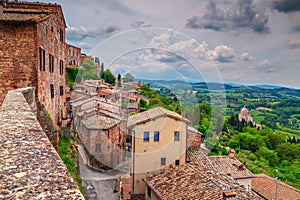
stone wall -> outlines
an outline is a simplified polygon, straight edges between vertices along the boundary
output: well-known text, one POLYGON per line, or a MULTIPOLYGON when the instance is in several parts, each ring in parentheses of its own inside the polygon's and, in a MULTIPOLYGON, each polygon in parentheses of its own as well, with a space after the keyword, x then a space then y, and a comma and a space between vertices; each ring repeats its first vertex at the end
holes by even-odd
POLYGON ((0 199, 84 199, 77 186, 44 132, 39 124, 33 111, 36 109, 34 101, 35 93, 33 88, 25 88, 8 92, 0 110, 0 175, 1 179, 0 188, 0 199))
POLYGON ((0 21, 0 87, 0 105, 1 105, 6 95, 7 91, 19 88, 33 86, 37 85, 37 72, 36 70, 38 61, 35 49, 35 43, 34 37, 36 33, 35 30, 35 24, 21 24, 17 25, 8 23, 6 24, 0 21))
POLYGON ((63 14, 60 6, 56 4, 52 4, 25 2, 10 2, 2 9, 7 18, 0 19, 0 102, 1 106, 7 91, 19 88, 28 87, 36 87, 36 95, 41 105, 45 107, 55 124, 60 125, 63 119, 66 119, 65 100, 66 102, 66 84, 65 75, 66 59, 65 50, 66 46, 65 37, 65 30, 66 26, 63 14), (41 49, 44 52, 42 57, 41 49))
POLYGON ((37 48, 42 48, 45 52, 45 71, 39 69, 41 67, 38 67, 38 96, 41 104, 46 108, 52 119, 56 124, 60 124, 62 119, 66 119, 66 113, 64 104, 66 100, 66 82, 65 78, 66 74, 65 69, 66 64, 65 49, 65 29, 64 18, 58 13, 52 13, 54 14, 49 14, 47 19, 37 24, 37 48), (53 62, 54 66, 52 72, 50 69, 50 54, 52 55, 54 60, 53 62), (54 93, 51 98, 51 83, 54 88, 54 93), (62 39, 60 32, 62 31, 63 34, 62 39), (61 64, 64 66, 61 72, 61 64), (63 87, 61 92, 60 87, 63 87))
POLYGON ((66 56, 67 66, 69 67, 73 67, 77 68, 80 67, 80 63, 81 49, 72 45, 66 44, 66 56))

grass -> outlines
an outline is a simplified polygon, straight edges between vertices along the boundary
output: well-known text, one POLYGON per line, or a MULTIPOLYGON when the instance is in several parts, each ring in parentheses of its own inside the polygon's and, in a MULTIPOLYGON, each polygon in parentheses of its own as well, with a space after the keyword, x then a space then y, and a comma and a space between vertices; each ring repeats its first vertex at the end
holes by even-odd
MULTIPOLYGON (((83 194, 83 190, 81 185, 82 183, 82 179, 80 178, 80 174, 79 169, 76 168, 76 164, 74 164, 78 162, 78 156, 76 152, 71 149, 71 145, 70 140, 64 137, 60 137, 58 144, 58 153, 69 172, 77 184, 82 194, 83 194)), ((71 138, 71 142, 73 141, 71 138)))

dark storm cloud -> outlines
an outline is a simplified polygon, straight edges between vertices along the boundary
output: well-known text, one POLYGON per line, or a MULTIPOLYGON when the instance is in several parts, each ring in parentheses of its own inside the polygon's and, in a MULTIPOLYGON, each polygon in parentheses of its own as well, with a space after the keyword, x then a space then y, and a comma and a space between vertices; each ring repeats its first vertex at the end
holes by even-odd
POLYGON ((147 24, 143 21, 134 21, 131 25, 132 28, 140 28, 151 27, 151 24, 147 24))
POLYGON ((207 5, 205 14, 201 16, 194 16, 188 20, 185 26, 192 29, 210 29, 218 31, 230 31, 239 29, 244 28, 249 28, 258 33, 269 33, 268 20, 268 14, 264 10, 259 8, 255 5, 254 0, 237 0, 235 4, 231 5, 233 6, 227 10, 223 9, 220 9, 215 1, 210 1, 207 5))
POLYGON ((105 35, 110 34, 120 29, 116 26, 108 25, 110 26, 98 27, 68 27, 67 30, 67 39, 69 40, 76 41, 80 41, 86 38, 94 38, 105 35))
POLYGON ((281 12, 286 12, 299 11, 300 9, 300 0, 274 0, 273 3, 273 7, 277 10, 281 12))

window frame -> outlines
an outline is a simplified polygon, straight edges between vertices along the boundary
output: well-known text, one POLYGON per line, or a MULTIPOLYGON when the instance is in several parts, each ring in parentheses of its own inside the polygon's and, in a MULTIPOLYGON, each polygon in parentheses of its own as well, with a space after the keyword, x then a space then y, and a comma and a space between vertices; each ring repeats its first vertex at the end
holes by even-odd
POLYGON ((49 72, 54 73, 54 56, 53 55, 49 53, 49 72))
POLYGON ((153 138, 154 142, 158 142, 159 140, 159 131, 154 131, 154 137, 153 138), (157 135, 157 140, 156 138, 157 135))
POLYGON ((64 73, 64 67, 63 60, 60 60, 60 75, 63 75, 64 73))
POLYGON ((51 99, 53 99, 55 95, 54 92, 54 84, 50 84, 50 93, 51 99))
POLYGON ((150 138, 149 131, 144 131, 143 136, 143 141, 145 142, 149 142, 150 140, 150 138), (147 132, 147 137, 145 137, 146 135, 147 132))
POLYGON ((40 58, 39 56, 40 60, 40 71, 45 71, 45 50, 41 47, 39 47, 39 54, 40 58))
POLYGON ((166 166, 166 157, 161 157, 161 166, 166 166))
POLYGON ((178 131, 174 131, 174 141, 180 141, 180 132, 178 131), (178 137, 177 135, 178 133, 178 137))
POLYGON ((63 86, 60 86, 60 96, 63 96, 64 94, 64 90, 63 86))
POLYGON ((101 143, 96 143, 95 146, 95 152, 101 152, 101 143))

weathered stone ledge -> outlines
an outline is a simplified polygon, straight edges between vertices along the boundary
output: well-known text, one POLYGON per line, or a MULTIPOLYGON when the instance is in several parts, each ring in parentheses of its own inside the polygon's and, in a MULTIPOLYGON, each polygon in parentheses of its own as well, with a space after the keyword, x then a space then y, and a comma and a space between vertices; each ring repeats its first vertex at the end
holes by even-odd
POLYGON ((35 115, 34 88, 25 88, 8 92, 0 110, 0 195, 0 199, 84 199, 77 186, 44 132, 37 120, 35 115))

